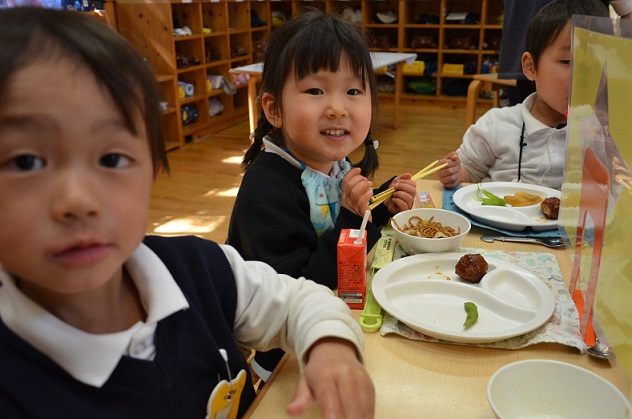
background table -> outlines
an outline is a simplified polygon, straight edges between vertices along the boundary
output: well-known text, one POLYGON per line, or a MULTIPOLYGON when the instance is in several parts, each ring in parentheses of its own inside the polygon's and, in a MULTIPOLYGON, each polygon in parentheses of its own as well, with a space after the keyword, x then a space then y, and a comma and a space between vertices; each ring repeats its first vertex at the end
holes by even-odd
MULTIPOLYGON (((376 391, 376 418, 408 418, 417 417, 440 418, 495 418, 488 403, 486 392, 488 382, 492 374, 501 367, 512 362, 528 359, 551 359, 578 365, 597 373, 616 385, 625 395, 630 395, 629 384, 622 371, 613 369, 609 362, 580 354, 578 350, 561 344, 539 344, 516 350, 509 350, 416 341, 393 335, 383 337, 378 333, 365 333, 365 365, 374 382, 376 391)), ((260 393, 246 416, 250 418, 273 418, 285 417, 284 408, 292 400, 299 372, 296 358, 287 354, 260 393)), ((491 244, 480 241, 481 229, 474 228, 464 241, 463 247, 551 253, 557 257, 559 267, 567 283, 571 271, 570 252, 566 249, 549 249, 539 245, 496 242, 491 244)), ((429 191, 437 208, 441 206, 442 187, 439 182, 423 179, 418 182, 418 190, 429 191)), ((320 418, 320 412, 314 407, 303 417, 308 418, 320 418)), ((353 315, 358 318, 360 310, 353 310, 353 315)))
MULTIPOLYGON (((371 52, 374 70, 387 66, 396 65, 394 102, 394 111, 393 124, 394 128, 398 128, 399 108, 403 86, 403 63, 407 62, 412 65, 418 54, 412 53, 371 52)), ((248 65, 234 68, 229 71, 232 74, 249 74, 251 77, 248 83, 248 102, 249 112, 250 132, 254 132, 257 123, 258 115, 258 107, 256 102, 257 94, 257 84, 263 71, 263 63, 255 63, 248 65)))

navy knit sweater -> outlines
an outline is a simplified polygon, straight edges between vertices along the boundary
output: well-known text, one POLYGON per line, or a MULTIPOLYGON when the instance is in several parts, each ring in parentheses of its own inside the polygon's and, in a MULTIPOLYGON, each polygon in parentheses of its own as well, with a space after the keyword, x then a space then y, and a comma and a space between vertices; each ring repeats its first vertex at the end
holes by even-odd
MULTIPOLYGON (((152 361, 123 357, 110 378, 100 389, 77 381, 47 357, 22 340, 0 321, 0 418, 44 417, 83 418, 202 418, 206 415, 206 407, 210 394, 219 380, 228 378, 225 364, 219 353, 220 348, 227 349, 232 378, 242 369, 248 371, 247 363, 233 338, 233 328, 237 297, 233 273, 224 253, 215 243, 192 237, 169 238, 147 237, 144 241, 163 261, 182 290, 190 305, 190 309, 178 312, 158 323, 155 336, 156 358, 152 361)), ((246 386, 241 396, 240 417, 254 399, 254 391, 248 374, 246 386)))

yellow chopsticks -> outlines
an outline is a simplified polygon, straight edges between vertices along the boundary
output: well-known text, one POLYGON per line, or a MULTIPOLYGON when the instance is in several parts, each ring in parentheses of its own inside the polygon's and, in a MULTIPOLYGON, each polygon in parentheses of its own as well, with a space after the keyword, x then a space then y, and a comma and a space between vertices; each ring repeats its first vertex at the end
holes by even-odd
MULTIPOLYGON (((412 176, 412 180, 416 181, 429 175, 432 174, 446 166, 447 166, 447 163, 434 167, 439 160, 436 160, 412 176)), ((393 195, 395 188, 390 188, 372 197, 369 207, 371 210, 373 209, 393 195)))

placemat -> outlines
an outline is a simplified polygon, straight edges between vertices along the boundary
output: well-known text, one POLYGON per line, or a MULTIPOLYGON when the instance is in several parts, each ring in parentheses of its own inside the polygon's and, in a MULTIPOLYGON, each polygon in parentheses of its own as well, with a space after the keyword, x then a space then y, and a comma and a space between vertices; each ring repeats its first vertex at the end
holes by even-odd
MULTIPOLYGON (((560 271, 555 255, 542 252, 520 252, 462 248, 458 250, 469 253, 479 253, 486 258, 495 258, 518 266, 532 273, 546 284, 554 294, 555 302, 555 308, 553 314, 547 323, 531 332, 502 341, 482 344, 456 343, 434 338, 415 331, 385 312, 383 318, 383 324, 380 330, 382 336, 394 333, 413 340, 483 347, 509 349, 518 349, 543 342, 557 343, 576 348, 583 354, 588 348, 581 337, 578 313, 560 271)), ((401 256, 401 252, 396 252, 395 257, 401 256)))
POLYGON ((469 219, 472 225, 496 231, 505 235, 514 236, 541 237, 554 237, 558 238, 562 236, 558 230, 536 231, 529 227, 528 227, 521 231, 514 231, 488 225, 473 219, 469 214, 459 209, 455 204, 453 200, 453 196, 456 191, 462 187, 458 187, 453 189, 444 189, 442 199, 442 208, 448 210, 459 213, 469 219))

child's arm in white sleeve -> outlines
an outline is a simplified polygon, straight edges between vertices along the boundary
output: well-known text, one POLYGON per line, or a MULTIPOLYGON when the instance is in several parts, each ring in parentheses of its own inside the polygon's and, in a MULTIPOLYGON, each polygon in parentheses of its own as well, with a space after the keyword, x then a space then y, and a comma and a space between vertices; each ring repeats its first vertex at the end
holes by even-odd
POLYGON ((358 324, 351 316, 348 307, 327 288, 302 278, 297 279, 276 273, 268 264, 252 261, 245 262, 231 246, 222 246, 231 264, 237 285, 238 301, 234 328, 236 339, 245 346, 263 350, 277 346, 295 353, 301 364, 301 374, 294 399, 285 409, 290 416, 301 415, 312 404, 317 403, 324 418, 366 418, 373 416, 375 400, 374 388, 370 377, 362 365, 363 334, 358 324))

